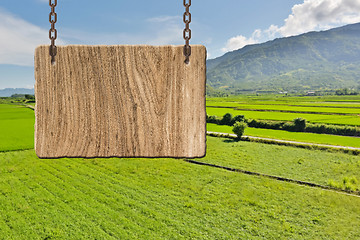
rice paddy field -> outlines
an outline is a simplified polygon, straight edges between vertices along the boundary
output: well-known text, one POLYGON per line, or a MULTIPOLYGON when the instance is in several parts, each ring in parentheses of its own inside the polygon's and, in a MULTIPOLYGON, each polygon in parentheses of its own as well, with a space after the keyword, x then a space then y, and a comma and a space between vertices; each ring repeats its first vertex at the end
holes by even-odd
POLYGON ((243 96, 239 97, 219 98, 207 98, 207 114, 210 115, 222 116, 227 113, 230 113, 234 115, 245 115, 246 118, 256 119, 271 120, 290 121, 299 117, 305 118, 308 122, 345 125, 360 126, 360 96, 342 97, 333 96, 331 97, 298 97, 276 96, 243 96))
MULTIPOLYGON (((0 131, 0 239, 360 239, 360 197, 339 192, 324 190, 266 178, 246 175, 206 166, 195 165, 180 159, 62 159, 44 160, 38 159, 33 150, 34 111, 17 105, 0 105, 0 131)), ((238 142, 221 138, 207 137, 207 156, 199 161, 332 186, 344 189, 360 190, 360 157, 347 154, 247 142, 238 142)))
MULTIPOLYGON (((356 137, 341 136, 333 135, 321 134, 298 132, 291 132, 280 130, 265 129, 255 128, 246 128, 244 135, 258 137, 286 140, 293 141, 309 143, 322 144, 342 146, 360 148, 360 138, 356 137)), ((207 131, 233 134, 232 127, 224 125, 219 125, 208 123, 207 126, 207 131)))
POLYGON ((0 104, 0 152, 5 151, 17 150, 24 149, 32 149, 34 145, 34 140, 33 136, 34 132, 34 125, 35 121, 34 116, 34 111, 30 109, 20 105, 0 104))

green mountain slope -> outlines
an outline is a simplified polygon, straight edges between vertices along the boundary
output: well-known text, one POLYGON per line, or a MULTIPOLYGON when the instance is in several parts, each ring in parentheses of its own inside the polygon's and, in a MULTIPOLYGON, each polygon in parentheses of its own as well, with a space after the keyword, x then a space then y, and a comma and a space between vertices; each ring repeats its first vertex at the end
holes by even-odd
POLYGON ((221 57, 207 61, 207 71, 208 84, 216 88, 227 86, 237 89, 244 90, 280 90, 333 89, 349 87, 351 88, 360 86, 360 23, 358 23, 326 31, 306 33, 298 36, 277 39, 262 44, 248 45, 241 49, 228 53, 221 57))

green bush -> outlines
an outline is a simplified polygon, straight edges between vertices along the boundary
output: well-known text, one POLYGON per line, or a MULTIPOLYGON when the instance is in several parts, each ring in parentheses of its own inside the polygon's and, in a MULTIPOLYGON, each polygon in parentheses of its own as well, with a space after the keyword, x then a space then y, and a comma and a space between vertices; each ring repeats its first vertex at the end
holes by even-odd
POLYGON ((220 121, 220 124, 223 125, 227 125, 232 126, 233 124, 232 125, 232 120, 233 118, 231 113, 226 113, 222 118, 220 121))
POLYGON ((30 100, 35 100, 35 96, 33 95, 26 94, 25 97, 25 99, 30 100))
POLYGON ((297 118, 293 120, 293 122, 266 120, 246 119, 244 115, 238 115, 233 118, 231 113, 227 113, 220 119, 215 116, 207 116, 207 123, 212 123, 224 125, 233 126, 237 122, 246 122, 249 127, 258 128, 272 129, 277 130, 281 130, 301 132, 306 132, 324 134, 329 134, 347 136, 360 136, 360 127, 350 126, 333 125, 327 124, 315 124, 307 123, 305 119, 301 118, 297 118))
POLYGON ((232 124, 230 125, 233 125, 237 122, 244 122, 245 120, 245 116, 243 115, 237 115, 233 118, 232 118, 231 122, 232 124))
POLYGON ((293 120, 294 124, 294 131, 300 132, 304 132, 304 131, 306 127, 306 119, 301 118, 297 118, 293 120))
POLYGON ((282 129, 288 131, 295 131, 295 124, 292 122, 287 122, 283 124, 282 129))
POLYGON ((211 116, 207 115, 206 118, 206 122, 208 123, 212 123, 219 124, 219 119, 215 116, 211 116))
POLYGON ((282 129, 282 127, 285 122, 275 121, 265 120, 261 120, 249 119, 247 122, 249 127, 260 128, 272 129, 277 130, 282 129))
POLYGON ((243 135, 245 130, 247 126, 248 125, 244 122, 236 122, 233 126, 233 127, 232 131, 236 134, 238 139, 241 139, 242 135, 243 135))

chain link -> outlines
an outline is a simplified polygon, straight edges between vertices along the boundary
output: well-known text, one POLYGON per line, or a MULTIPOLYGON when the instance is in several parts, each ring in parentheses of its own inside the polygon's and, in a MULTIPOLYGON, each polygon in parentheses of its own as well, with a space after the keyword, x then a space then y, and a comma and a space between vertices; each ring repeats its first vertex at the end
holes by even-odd
POLYGON ((191 38, 191 28, 190 30, 191 17, 190 8, 191 4, 191 0, 184 0, 183 2, 186 9, 183 16, 183 20, 185 24, 185 28, 183 32, 183 37, 185 41, 184 49, 185 63, 188 64, 190 60, 191 52, 190 40, 191 38))
POLYGON ((57 31, 55 28, 55 24, 57 21, 57 13, 55 12, 55 8, 57 5, 57 0, 49 0, 49 6, 51 7, 51 11, 49 15, 49 21, 51 25, 51 29, 49 31, 49 39, 51 40, 51 44, 49 50, 49 51, 51 58, 51 63, 54 64, 55 62, 55 57, 57 54, 57 48, 55 44, 55 40, 57 39, 57 31))
MULTIPOLYGON (((191 0, 183 0, 183 4, 186 9, 183 16, 183 20, 185 24, 185 28, 183 32, 183 37, 185 41, 184 49, 185 63, 189 64, 189 60, 191 55, 191 45, 190 47, 191 31, 190 27, 191 19, 190 7, 191 5, 191 0)), ((57 54, 57 48, 55 44, 55 40, 57 39, 57 31, 55 27, 55 23, 57 22, 57 13, 55 12, 55 8, 57 5, 57 0, 49 0, 49 6, 51 7, 51 11, 49 15, 49 21, 51 25, 51 27, 49 31, 49 39, 51 40, 51 44, 49 50, 49 51, 51 58, 51 64, 55 63, 55 57, 57 54)))

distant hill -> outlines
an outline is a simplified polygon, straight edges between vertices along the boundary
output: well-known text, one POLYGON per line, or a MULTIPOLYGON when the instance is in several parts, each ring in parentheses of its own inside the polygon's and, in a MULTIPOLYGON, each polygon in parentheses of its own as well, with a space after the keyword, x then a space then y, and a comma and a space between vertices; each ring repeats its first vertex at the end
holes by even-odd
POLYGON ((244 48, 228 53, 218 58, 207 61, 207 81, 209 85, 215 88, 222 88, 244 90, 305 90, 336 89, 349 87, 351 88, 360 86, 360 23, 357 23, 325 31, 317 32, 311 32, 296 36, 276 39, 265 43, 245 46, 244 48))
POLYGON ((18 88, 7 88, 5 89, 0 89, 0 97, 9 97, 14 94, 29 94, 34 95, 34 89, 18 88))

